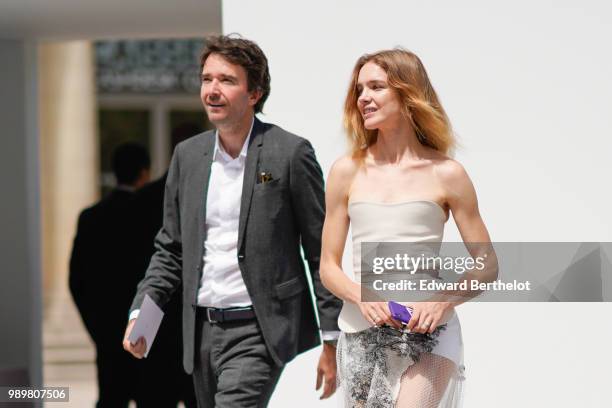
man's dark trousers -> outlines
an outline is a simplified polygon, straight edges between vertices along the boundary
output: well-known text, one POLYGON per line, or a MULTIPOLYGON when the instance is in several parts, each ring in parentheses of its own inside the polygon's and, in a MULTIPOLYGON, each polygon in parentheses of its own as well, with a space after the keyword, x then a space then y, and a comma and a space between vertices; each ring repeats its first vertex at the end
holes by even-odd
POLYGON ((196 344, 200 345, 196 351, 193 377, 199 407, 223 408, 228 407, 266 407, 283 370, 283 366, 278 366, 270 356, 264 342, 256 319, 219 323, 208 323, 202 308, 198 308, 196 316, 196 344))

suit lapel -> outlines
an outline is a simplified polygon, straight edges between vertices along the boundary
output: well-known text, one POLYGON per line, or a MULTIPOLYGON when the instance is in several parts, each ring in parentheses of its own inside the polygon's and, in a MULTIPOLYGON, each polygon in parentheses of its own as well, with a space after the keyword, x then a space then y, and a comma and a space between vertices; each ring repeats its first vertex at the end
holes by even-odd
POLYGON ((251 203, 253 189, 256 179, 256 173, 258 165, 260 152, 263 144, 263 133, 264 131, 262 122, 255 118, 247 152, 246 163, 244 173, 240 210, 237 248, 240 252, 244 238, 245 230, 251 203))
MULTIPOLYGON (((197 219, 198 241, 200 244, 200 261, 201 263, 203 258, 204 244, 206 237, 206 230, 205 226, 206 218, 206 213, 207 195, 210 177, 214 146, 215 142, 214 131, 207 134, 203 140, 202 151, 202 156, 198 155, 197 159, 202 161, 195 166, 194 166, 197 170, 195 177, 197 189, 197 197, 199 204, 199 208, 197 212, 197 219)), ((200 275, 202 269, 200 264, 200 275)))

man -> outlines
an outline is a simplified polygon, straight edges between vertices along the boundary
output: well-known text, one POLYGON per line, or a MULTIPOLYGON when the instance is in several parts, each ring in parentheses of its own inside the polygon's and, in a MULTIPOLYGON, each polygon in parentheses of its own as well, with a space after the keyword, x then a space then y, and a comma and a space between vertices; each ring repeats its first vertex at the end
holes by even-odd
MULTIPOLYGON (((205 132, 178 145, 172 159, 166 183, 163 225, 156 238, 156 250, 146 275, 139 285, 124 338, 124 348, 140 359, 146 349, 143 338, 133 345, 127 339, 146 293, 159 305, 163 305, 182 282, 183 309, 184 369, 192 373, 199 407, 245 407, 266 406, 285 364, 298 354, 318 345, 320 341, 313 305, 300 252, 301 244, 308 262, 324 337, 337 335, 337 317, 342 303, 322 286, 318 273, 321 231, 324 215, 324 199, 322 174, 310 143, 273 125, 262 123, 253 115, 261 111, 270 90, 270 79, 266 57, 257 45, 245 39, 222 36, 209 39, 201 58, 202 79, 201 98, 209 119, 216 127, 216 131, 205 132)), ((335 392, 335 344, 325 343, 318 367, 317 388, 324 379, 323 399, 335 392)))
POLYGON ((135 191, 149 181, 150 158, 144 147, 134 143, 128 143, 118 146, 112 155, 112 166, 118 186, 98 203, 82 212, 79 217, 77 231, 74 241, 70 262, 69 284, 71 293, 86 328, 95 344, 98 386, 99 392, 97 407, 127 407, 129 400, 136 398, 136 393, 128 387, 129 381, 137 375, 137 367, 134 360, 127 358, 118 343, 122 336, 125 323, 125 311, 130 305, 139 277, 132 263, 126 260, 131 260, 129 236, 132 227, 128 221, 130 212, 130 202, 135 191))

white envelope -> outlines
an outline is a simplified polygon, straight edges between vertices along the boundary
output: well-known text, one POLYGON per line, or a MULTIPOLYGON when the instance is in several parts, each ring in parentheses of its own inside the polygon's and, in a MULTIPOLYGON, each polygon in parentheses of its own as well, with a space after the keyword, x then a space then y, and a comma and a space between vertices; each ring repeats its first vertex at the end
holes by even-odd
POLYGON ((134 326, 128 338, 129 342, 136 343, 140 337, 144 337, 146 341, 146 350, 144 354, 146 358, 152 346, 164 315, 164 313, 155 303, 148 294, 146 294, 134 326))

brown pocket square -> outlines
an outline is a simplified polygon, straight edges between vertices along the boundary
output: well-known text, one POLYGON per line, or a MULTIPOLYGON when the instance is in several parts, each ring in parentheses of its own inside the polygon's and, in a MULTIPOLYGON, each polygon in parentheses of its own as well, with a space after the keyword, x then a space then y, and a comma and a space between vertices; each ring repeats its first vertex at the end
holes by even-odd
POLYGON ((267 172, 260 172, 259 174, 258 181, 260 184, 269 182, 273 180, 272 174, 267 172))

